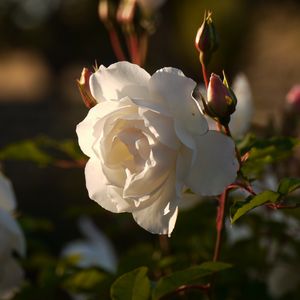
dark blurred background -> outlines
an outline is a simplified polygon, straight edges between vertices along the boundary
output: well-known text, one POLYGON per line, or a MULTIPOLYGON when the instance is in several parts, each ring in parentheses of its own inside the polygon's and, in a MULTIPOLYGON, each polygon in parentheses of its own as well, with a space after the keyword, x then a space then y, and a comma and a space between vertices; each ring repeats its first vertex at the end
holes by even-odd
MULTIPOLYGON (((84 66, 92 68, 96 61, 107 66, 116 61, 111 48, 107 32, 99 20, 97 12, 98 0, 0 0, 0 113, 1 147, 20 140, 34 138, 40 135, 46 135, 59 140, 70 138, 76 140, 75 125, 82 120, 87 112, 80 98, 75 82, 84 66)), ((252 88, 256 111, 254 122, 263 126, 272 115, 276 121, 278 113, 283 106, 286 94, 293 85, 300 82, 300 0, 289 1, 231 0, 220 1, 216 0, 168 0, 160 11, 157 30, 151 38, 148 57, 145 68, 151 73, 162 67, 171 66, 181 68, 186 75, 197 81, 202 81, 197 52, 194 48, 194 39, 196 32, 202 21, 205 8, 213 10, 214 19, 220 38, 220 47, 210 67, 210 71, 219 72, 224 68, 231 79, 239 72, 244 72, 248 77, 252 88)), ((88 199, 82 169, 72 169, 64 170, 53 167, 41 168, 31 163, 10 161, 4 164, 5 172, 12 181, 16 191, 20 211, 41 217, 49 217, 56 220, 67 231, 75 231, 67 221, 63 213, 64 209, 74 204, 89 205, 93 208, 99 207, 88 199)), ((111 220, 111 214, 103 216, 111 220)), ((109 222, 103 225, 108 227, 109 222)))

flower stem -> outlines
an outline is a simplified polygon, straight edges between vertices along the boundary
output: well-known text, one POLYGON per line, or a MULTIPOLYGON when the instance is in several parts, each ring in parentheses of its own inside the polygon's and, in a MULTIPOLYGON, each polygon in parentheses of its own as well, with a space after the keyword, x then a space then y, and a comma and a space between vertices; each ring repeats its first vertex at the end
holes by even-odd
POLYGON ((140 47, 139 51, 140 59, 140 66, 143 66, 145 63, 147 56, 148 48, 149 36, 147 32, 146 32, 142 34, 140 38, 140 47))
POLYGON ((132 63, 134 63, 140 65, 141 63, 139 47, 139 44, 137 36, 135 32, 131 31, 129 34, 128 40, 129 42, 129 48, 131 56, 132 63))
MULTIPOLYGON (((235 145, 235 150, 237 159, 239 164, 239 169, 241 169, 242 163, 242 161, 240 153, 237 147, 235 145)), ((232 138, 231 132, 228 124, 226 125, 224 125, 225 133, 225 134, 231 138, 232 138)))
POLYGON ((167 294, 160 298, 160 300, 171 299, 173 299, 173 297, 179 294, 184 293, 187 291, 192 290, 192 289, 201 291, 202 293, 206 295, 209 300, 211 299, 209 295, 210 284, 203 285, 199 285, 196 284, 192 285, 185 285, 181 286, 174 291, 167 294))
POLYGON ((206 89, 208 88, 208 79, 206 67, 204 63, 201 63, 202 68, 202 72, 205 85, 206 89))
POLYGON ((170 253, 170 249, 169 240, 167 235, 159 235, 159 242, 160 248, 162 252, 163 255, 168 255, 170 253))
POLYGON ((118 61, 122 61, 126 60, 126 57, 122 49, 120 41, 116 30, 113 24, 110 24, 107 28, 109 35, 111 44, 114 52, 118 61))
POLYGON ((225 190, 220 196, 218 200, 219 202, 218 210, 217 211, 216 223, 217 235, 216 240, 214 253, 213 260, 214 262, 219 260, 221 248, 221 244, 223 228, 225 217, 225 209, 227 197, 229 189, 227 187, 225 190))

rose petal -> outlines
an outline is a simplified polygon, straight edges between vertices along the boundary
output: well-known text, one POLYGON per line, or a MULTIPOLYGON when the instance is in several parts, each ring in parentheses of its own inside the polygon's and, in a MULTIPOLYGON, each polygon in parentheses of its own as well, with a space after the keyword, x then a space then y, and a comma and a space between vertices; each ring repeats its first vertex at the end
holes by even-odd
POLYGON ((149 98, 148 90, 147 85, 150 75, 143 69, 137 65, 125 61, 121 61, 111 65, 107 68, 102 65, 100 66, 99 70, 94 73, 90 78, 90 84, 91 92, 93 96, 98 102, 102 102, 108 100, 119 100, 125 97, 136 98, 149 98))
POLYGON ((176 197, 175 184, 175 173, 171 172, 168 179, 165 183, 163 187, 160 191, 158 197, 151 205, 139 210, 132 213, 134 219, 141 227, 150 232, 154 234, 167 234, 170 236, 175 226, 176 221, 178 212, 178 200, 180 200, 176 197))
POLYGON ((101 162, 95 158, 91 158, 87 163, 85 169, 86 184, 88 192, 90 198, 95 201, 105 209, 112 212, 117 213, 119 212, 117 208, 116 203, 110 199, 107 195, 107 181, 101 167, 101 162))
POLYGON ((0 245, 2 245, 1 249, 0 250, 0 257, 1 257, 5 254, 3 253, 7 253, 11 254, 14 251, 23 256, 25 255, 25 239, 22 231, 19 225, 11 215, 7 212, 2 209, 0 209, 0 245))
POLYGON ((175 163, 176 153, 170 150, 166 147, 161 144, 156 144, 158 145, 153 146, 149 158, 146 163, 142 172, 135 174, 127 174, 126 182, 124 187, 123 198, 130 198, 134 199, 143 198, 146 196, 151 197, 152 194, 160 188, 164 188, 162 186, 166 180, 166 177, 168 177, 170 172, 174 170, 175 173, 175 163))
POLYGON ((172 119, 166 116, 161 115, 161 114, 148 109, 139 108, 139 112, 143 117, 145 121, 145 124, 149 129, 154 136, 162 143, 167 146, 172 148, 172 149, 176 150, 180 147, 180 142, 175 132, 174 125, 174 123, 172 119))
POLYGON ((196 159, 190 171, 185 184, 192 189, 196 194, 206 196, 221 194, 226 186, 233 182, 236 178, 238 167, 238 162, 235 153, 235 146, 233 140, 223 134, 216 131, 209 131, 208 133, 197 138, 197 154, 196 159))
POLYGON ((78 138, 79 145, 81 149, 86 155, 90 157, 95 156, 95 152, 93 150, 93 146, 96 140, 102 133, 103 127, 104 125, 102 121, 104 117, 108 117, 113 113, 115 118, 119 115, 119 111, 122 111, 122 114, 127 113, 129 114, 135 112, 136 108, 129 98, 125 98, 118 102, 114 101, 108 101, 98 104, 91 109, 84 120, 76 126, 76 131, 78 138))
POLYGON ((174 119, 176 133, 182 142, 189 147, 194 148, 194 135, 201 135, 207 132, 208 128, 206 120, 201 112, 199 105, 192 96, 192 94, 196 84, 192 79, 185 77, 183 73, 179 70, 174 68, 164 68, 157 71, 151 78, 149 84, 149 88, 152 93, 153 98, 158 99, 168 107, 168 110, 174 119))

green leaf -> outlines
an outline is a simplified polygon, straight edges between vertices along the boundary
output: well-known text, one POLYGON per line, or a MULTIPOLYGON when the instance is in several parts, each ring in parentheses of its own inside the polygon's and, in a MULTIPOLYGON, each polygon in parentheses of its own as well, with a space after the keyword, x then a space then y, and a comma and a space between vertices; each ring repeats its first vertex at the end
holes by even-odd
POLYGON ((30 140, 25 140, 15 143, 9 145, 0 150, 0 160, 9 160, 30 161, 38 164, 42 166, 47 166, 51 164, 55 164, 62 160, 66 162, 78 161, 84 159, 84 156, 81 152, 77 142, 70 140, 57 141, 45 136, 41 136, 30 140))
POLYGON ((241 142, 239 148, 242 154, 249 153, 249 157, 242 167, 242 173, 246 176, 250 177, 259 174, 264 170, 266 165, 275 163, 290 156, 293 150, 300 142, 298 139, 287 137, 273 137, 269 139, 256 140, 251 135, 248 139, 241 142))
POLYGON ((85 292, 83 291, 92 292, 90 291, 96 289, 99 284, 107 278, 106 274, 98 270, 92 269, 88 269, 84 270, 81 270, 75 273, 70 276, 65 280, 64 279, 63 285, 67 290, 75 292, 85 292))
POLYGON ((150 281, 147 276, 148 268, 144 267, 140 267, 130 272, 126 273, 121 276, 115 281, 111 287, 111 296, 112 300, 148 300, 150 296, 150 281))
POLYGON ((300 178, 283 178, 280 182, 278 188, 278 193, 282 194, 280 195, 285 195, 294 191, 300 188, 300 178))
POLYGON ((231 267, 231 265, 226 263, 220 262, 205 262, 200 265, 191 267, 187 269, 181 271, 175 272, 172 274, 164 277, 159 280, 154 290, 153 295, 153 300, 159 299, 163 296, 175 290, 180 286, 188 284, 193 283, 204 277, 211 275, 216 272, 222 271, 231 267))
POLYGON ((42 165, 46 165, 51 163, 53 161, 52 157, 39 148, 39 147, 34 141, 28 140, 17 143, 9 145, 0 151, 0 160, 24 160, 31 161, 38 164, 42 165))
POLYGON ((247 199, 246 203, 239 208, 237 210, 231 220, 231 223, 233 223, 242 216, 248 212, 256 207, 260 206, 269 202, 273 203, 277 201, 279 199, 280 195, 279 193, 273 191, 267 190, 255 196, 249 196, 247 199))

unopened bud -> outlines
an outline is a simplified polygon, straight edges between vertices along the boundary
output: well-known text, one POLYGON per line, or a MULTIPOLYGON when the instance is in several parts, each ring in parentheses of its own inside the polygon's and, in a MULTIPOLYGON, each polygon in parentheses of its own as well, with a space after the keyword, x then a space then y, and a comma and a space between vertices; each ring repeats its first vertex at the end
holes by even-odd
POLYGON ((89 69, 85 68, 83 68, 80 79, 76 81, 83 101, 87 108, 91 108, 97 104, 97 102, 92 95, 90 90, 89 83, 89 79, 92 74, 92 73, 89 69))
POLYGON ((300 84, 296 84, 298 85, 293 86, 290 90, 286 96, 287 108, 291 111, 296 113, 300 113, 300 84))
POLYGON ((228 125, 230 119, 230 115, 235 111, 236 103, 236 98, 233 92, 229 87, 225 76, 224 79, 225 83, 223 83, 219 76, 215 75, 216 74, 211 74, 207 92, 207 102, 203 101, 205 113, 211 117, 218 121, 223 125, 228 125))
POLYGON ((210 59, 212 54, 217 50, 218 46, 218 40, 214 24, 213 23, 212 17, 212 13, 209 11, 204 13, 204 19, 202 24, 198 30, 195 40, 195 46, 198 51, 199 51, 200 55, 200 59, 202 64, 206 64, 208 63, 210 59))

